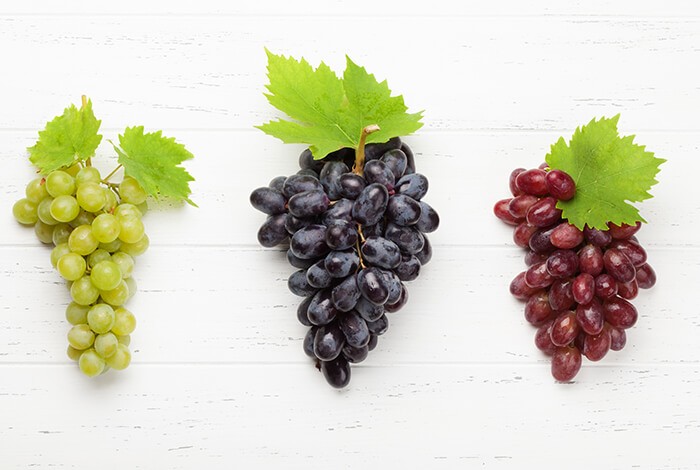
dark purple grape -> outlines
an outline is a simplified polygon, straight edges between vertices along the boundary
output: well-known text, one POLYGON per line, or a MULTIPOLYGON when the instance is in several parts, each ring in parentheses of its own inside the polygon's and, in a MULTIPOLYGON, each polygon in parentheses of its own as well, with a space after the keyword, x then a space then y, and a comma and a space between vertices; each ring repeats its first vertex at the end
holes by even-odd
POLYGON ((297 231, 292 237, 290 247, 294 255, 300 258, 305 259, 318 258, 326 254, 330 251, 329 247, 325 244, 325 237, 326 227, 321 225, 312 224, 297 231))
POLYGON ((553 322, 550 337, 553 344, 557 346, 565 346, 574 341, 580 330, 580 327, 576 320, 576 314, 571 311, 564 311, 563 313, 559 314, 553 322))
POLYGON ((407 165, 404 174, 411 174, 415 173, 416 168, 415 163, 415 158, 413 152, 407 144, 403 143, 402 144, 400 149, 403 151, 407 158, 407 165))
POLYGON ((428 238, 426 235, 423 235, 424 242, 423 247, 418 253, 415 253, 415 255, 423 266, 431 260, 432 256, 432 248, 428 238))
POLYGON ((375 183, 367 186, 358 197, 355 202, 352 209, 352 215, 353 219, 363 225, 372 225, 377 223, 383 216, 388 204, 389 194, 386 187, 380 184, 375 183))
POLYGON ((355 158, 355 151, 353 148, 349 148, 345 147, 335 151, 329 154, 323 159, 324 163, 330 161, 343 162, 348 168, 352 168, 354 164, 355 158))
POLYGON ((547 189, 550 195, 560 200, 565 201, 572 199, 574 197, 576 190, 576 186, 572 177, 563 171, 559 170, 551 170, 546 174, 545 181, 547 189))
POLYGON ((344 173, 339 178, 339 193, 341 197, 353 200, 357 198, 364 188, 366 187, 367 183, 361 176, 353 173, 344 173))
POLYGON ((307 269, 315 263, 315 259, 304 259, 296 257, 289 248, 286 253, 289 264, 296 268, 301 269, 307 269))
POLYGON ((537 253, 541 254, 548 253, 555 250, 556 248, 551 242, 550 237, 555 228, 551 228, 547 229, 541 229, 537 231, 530 237, 529 244, 530 249, 537 253))
POLYGON ((576 320, 583 331, 590 335, 596 335, 600 333, 604 327, 605 321, 603 307, 597 299, 593 298, 591 302, 587 304, 579 304, 576 309, 576 320))
POLYGON ((408 290, 405 285, 401 285, 401 292, 399 298, 396 302, 389 304, 388 302, 385 306, 385 311, 391 313, 397 312, 399 310, 407 303, 408 299, 408 290))
POLYGON ((367 346, 369 351, 371 351, 375 349, 378 343, 378 336, 376 335, 372 335, 371 333, 370 338, 370 340, 367 346))
POLYGON ((579 265, 579 258, 573 250, 555 250, 549 257, 546 263, 546 271, 552 276, 556 278, 564 278, 572 276, 578 271, 579 265))
POLYGON ((552 284, 549 290, 549 302, 551 307, 554 311, 569 310, 574 306, 575 302, 573 297, 571 280, 556 279, 552 284))
POLYGON ((332 250, 343 250, 348 249, 354 246, 358 239, 357 225, 343 220, 336 220, 327 225, 326 236, 326 243, 332 250))
POLYGON ((342 282, 333 288, 331 296, 334 305, 340 312, 347 312, 356 307, 357 302, 360 298, 361 294, 357 285, 356 275, 352 274, 344 279, 342 282))
POLYGON ((401 296, 403 285, 398 277, 391 271, 386 271, 385 274, 389 287, 389 296, 385 304, 390 305, 398 302, 401 296))
POLYGON ((357 313, 353 311, 350 311, 340 316, 338 322, 339 326, 345 337, 347 345, 357 348, 361 348, 367 345, 369 341, 370 333, 366 321, 357 313))
POLYGON ((306 275, 306 271, 300 270, 291 274, 288 280, 288 287, 290 291, 294 294, 298 296, 305 297, 310 296, 316 294, 317 289, 310 285, 307 280, 306 275))
POLYGON ((321 216, 321 224, 328 225, 334 221, 339 220, 344 220, 348 222, 353 222, 352 209, 353 211, 354 201, 347 199, 339 199, 333 203, 329 209, 321 216))
POLYGON ((306 355, 312 358, 316 359, 313 347, 316 333, 319 328, 312 326, 307 332, 304 338, 303 343, 303 349, 306 355))
POLYGON ((367 322, 367 327, 370 333, 374 335, 380 336, 384 334, 388 329, 388 318, 383 314, 380 318, 373 322, 367 322))
POLYGON ((417 229, 424 233, 430 233, 438 229, 440 223, 440 219, 438 214, 431 206, 424 202, 420 200, 421 212, 419 219, 416 224, 417 229))
POLYGON ((275 215, 284 213, 286 210, 286 200, 284 196, 280 191, 266 187, 262 187, 254 190, 250 196, 250 201, 254 208, 268 215, 275 215))
POLYGON ((321 370, 328 384, 338 389, 343 388, 349 384, 351 376, 351 369, 347 360, 344 356, 340 355, 331 361, 325 361, 321 363, 321 370))
POLYGON ((413 174, 405 175, 397 181, 394 189, 397 194, 403 194, 412 198, 418 201, 427 193, 429 186, 428 179, 422 174, 415 173, 413 174))
POLYGON ((610 235, 609 231, 605 230, 593 229, 586 226, 584 229, 584 236, 587 242, 602 248, 606 247, 612 240, 612 236, 610 235))
POLYGON ((543 291, 538 291, 529 298, 526 303, 524 312, 525 314, 525 319, 534 326, 538 326, 550 319, 553 313, 549 302, 547 293, 543 291))
POLYGON ((646 263, 636 268, 636 278, 639 288, 648 289, 654 286, 656 282, 656 273, 648 263, 646 263))
POLYGON ((607 272, 620 282, 628 282, 634 279, 636 274, 636 269, 630 260, 621 251, 614 249, 607 249, 603 256, 604 265, 607 272))
POLYGON ((361 247, 362 256, 369 263, 379 267, 390 269, 397 267, 401 261, 401 253, 399 248, 395 243, 384 238, 374 237, 367 237, 361 247))
POLYGON ((617 295, 618 289, 617 283, 613 277, 607 273, 603 273, 595 278, 595 293, 597 297, 603 300, 606 300, 613 297, 617 295))
POLYGON ((329 287, 333 281, 333 278, 330 274, 326 269, 324 265, 324 260, 322 259, 307 269, 306 274, 307 281, 309 285, 318 289, 329 287))
POLYGON ((298 193, 291 197, 288 202, 288 209, 290 213, 296 217, 301 218, 310 217, 322 214, 328 209, 330 201, 324 190, 311 190, 298 193))
POLYGON ((380 158, 388 151, 394 149, 398 149, 402 148, 402 140, 398 137, 394 137, 386 142, 382 143, 373 143, 365 145, 365 160, 368 161, 375 160, 380 158))
POLYGON ((382 237, 384 236, 385 228, 385 222, 383 218, 376 224, 362 227, 362 230, 365 237, 375 236, 382 237))
POLYGON ((323 361, 329 361, 334 359, 339 356, 345 343, 345 338, 336 321, 320 327, 316 333, 314 343, 314 352, 317 358, 323 361))
POLYGON ((281 214, 273 216, 269 216, 258 231, 257 237, 260 244, 264 247, 268 247, 268 248, 276 246, 288 240, 288 233, 285 227, 285 221, 288 214, 281 214))
POLYGON ((591 275, 587 273, 580 273, 572 282, 572 294, 575 301, 580 304, 588 304, 593 300, 595 293, 595 278, 591 275))
POLYGON ((302 228, 312 225, 317 223, 315 217, 309 218, 298 218, 293 215, 288 213, 285 219, 285 228, 289 235, 293 235, 302 228))
POLYGON ((340 184, 339 179, 341 175, 350 171, 350 170, 346 164, 340 161, 327 161, 322 170, 321 170, 319 179, 328 196, 332 200, 336 200, 341 198, 340 191, 340 184))
POLYGON ((351 363, 361 363, 368 357, 369 349, 367 345, 357 348, 346 344, 343 348, 342 355, 351 363))
POLYGON ((318 179, 319 173, 311 169, 301 169, 296 172, 296 175, 309 176, 311 176, 318 179))
POLYGON ((319 326, 326 325, 333 321, 339 313, 332 301, 330 289, 324 289, 316 293, 308 307, 307 314, 310 323, 319 326))
POLYGON ((414 255, 401 255, 401 260, 399 264, 394 268, 394 271, 401 281, 405 282, 415 280, 418 276, 420 272, 421 264, 417 257, 414 255))
POLYGON ((581 368, 582 360, 580 351, 574 347, 558 347, 555 351, 552 357, 551 368, 552 375, 557 381, 566 382, 573 379, 581 368))
POLYGON ((277 176, 271 180, 268 186, 272 189, 276 190, 277 191, 282 192, 283 185, 287 178, 286 176, 277 176))
POLYGON ((297 318, 299 322, 303 325, 308 326, 312 326, 308 319, 307 311, 310 304, 313 298, 313 295, 309 295, 300 303, 297 309, 297 318))
POLYGON ((285 197, 289 198, 295 194, 305 191, 314 190, 323 190, 323 187, 317 177, 306 175, 291 175, 285 180, 282 191, 285 197))
POLYGON ((531 206, 527 212, 526 219, 529 224, 542 228, 551 226, 561 219, 562 211, 556 207, 557 200, 551 197, 546 197, 541 199, 536 203, 531 206))
POLYGON ((548 287, 554 282, 554 277, 547 271, 547 262, 541 262, 527 269, 524 280, 526 284, 532 288, 538 289, 548 287))
POLYGON ((383 274, 378 268, 370 267, 360 271, 357 276, 357 282, 362 296, 374 304, 379 305, 386 303, 389 295, 389 287, 383 274))
POLYGON ((425 243, 425 239, 421 232, 412 227, 406 227, 397 225, 393 223, 388 223, 385 230, 385 238, 395 243, 403 252, 411 254, 418 254, 423 248, 425 243))
POLYGON ((372 184, 374 183, 383 185, 390 191, 394 189, 395 178, 392 171, 382 160, 373 160, 367 162, 364 168, 364 177, 368 184, 372 184))
POLYGON ((581 248, 579 252, 579 268, 581 272, 589 274, 594 277, 600 274, 604 268, 604 260, 602 250, 597 245, 588 244, 581 248))
POLYGON ((386 214, 389 220, 398 225, 409 226, 416 224, 420 219, 422 212, 421 204, 408 196, 402 195, 395 195, 389 199, 386 211, 386 214))
POLYGON ((523 193, 536 196, 544 196, 548 194, 546 182, 546 172, 540 169, 530 169, 518 173, 515 179, 515 186, 523 193))
POLYGON ((391 171, 394 177, 395 181, 401 178, 405 173, 408 161, 407 155, 401 149, 393 149, 386 152, 382 155, 381 159, 391 171))
POLYGON ((332 251, 325 257, 324 264, 325 268, 332 277, 337 278, 344 278, 357 270, 360 260, 358 254, 353 250, 346 251, 332 251))
POLYGON ((368 300, 361 296, 356 305, 355 309, 360 315, 364 319, 368 322, 376 321, 379 318, 384 314, 385 309, 383 305, 378 305, 374 304, 368 300))
POLYGON ((306 148, 300 155, 298 161, 299 165, 301 169, 310 169, 316 172, 320 172, 326 162, 323 158, 318 160, 314 159, 313 155, 310 149, 306 148))
POLYGON ((632 327, 636 322, 638 315, 635 307, 628 301, 619 297, 615 297, 604 302, 603 307, 606 321, 612 326, 617 328, 626 329, 632 327))
POLYGON ((582 352, 589 360, 594 362, 602 359, 608 352, 611 348, 611 334, 608 329, 604 329, 597 334, 593 335, 590 334, 585 337, 584 344, 582 352))

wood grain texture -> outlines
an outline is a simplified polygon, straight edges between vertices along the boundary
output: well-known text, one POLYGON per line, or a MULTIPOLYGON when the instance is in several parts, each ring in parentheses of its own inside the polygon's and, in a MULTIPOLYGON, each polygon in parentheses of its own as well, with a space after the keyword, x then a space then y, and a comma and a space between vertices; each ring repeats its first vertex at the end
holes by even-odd
MULTIPOLYGON (((43 0, 0 4, 0 43, 3 53, 0 123, 0 412, 1 469, 83 468, 98 461, 102 468, 167 469, 292 468, 552 468, 565 461, 567 468, 697 469, 695 444, 700 437, 700 353, 697 348, 700 322, 692 295, 700 277, 700 202, 694 196, 700 157, 700 72, 700 9, 696 2, 580 1, 419 2, 353 2, 353 12, 341 1, 197 2, 56 2, 43 0), (441 229, 430 237, 436 254, 409 288, 409 306, 390 317, 391 327, 366 362, 354 368, 352 384, 344 391, 331 390, 300 350, 305 329, 294 320, 299 299, 285 289, 290 268, 282 250, 258 248, 255 233, 265 217, 248 206, 249 192, 278 175, 294 173, 300 146, 285 145, 252 127, 278 115, 264 100, 265 48, 342 68, 345 53, 391 84, 413 110, 426 109, 425 128, 406 140, 418 155, 418 168, 431 179, 427 199, 442 215, 441 229), (573 384, 557 384, 551 379, 548 360, 533 346, 534 329, 524 322, 521 304, 508 296, 508 283, 524 267, 521 250, 512 246, 510 229, 491 216, 492 203, 507 195, 507 176, 514 167, 537 167, 553 142, 595 116, 621 114, 620 129, 667 160, 651 199, 640 206, 649 223, 640 234, 660 282, 635 300, 640 320, 628 333, 628 347, 596 364, 587 362, 573 384), (153 246, 135 267, 139 291, 129 305, 140 323, 133 337, 134 363, 127 371, 87 380, 65 356, 67 290, 49 264, 49 249, 11 219, 11 207, 33 174, 24 152, 47 120, 85 93, 91 97, 108 139, 128 125, 141 124, 179 138, 197 157, 187 166, 197 178, 192 194, 200 209, 163 203, 144 218, 153 246), (368 34, 349 34, 359 23, 368 34)), ((98 151, 97 165, 105 171, 115 163, 106 141, 98 151)))

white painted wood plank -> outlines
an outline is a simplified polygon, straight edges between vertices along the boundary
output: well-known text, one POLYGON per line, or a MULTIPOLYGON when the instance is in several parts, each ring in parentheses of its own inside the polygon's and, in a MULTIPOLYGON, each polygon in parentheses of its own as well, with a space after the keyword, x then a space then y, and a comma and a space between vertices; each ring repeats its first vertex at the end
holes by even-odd
POLYGON ((700 410, 697 406, 700 370, 697 365, 617 368, 600 368, 598 378, 583 377, 572 385, 550 384, 545 366, 401 366, 364 368, 355 374, 350 389, 340 393, 328 388, 315 370, 301 366, 250 366, 134 367, 121 377, 105 376, 95 380, 75 378, 65 366, 0 367, 4 380, 0 382, 1 442, 4 469, 47 468, 84 468, 87 460, 101 459, 107 468, 152 469, 154 464, 169 469, 291 468, 356 468, 389 465, 393 468, 545 468, 566 460, 566 468, 585 469, 602 465, 607 469, 696 469, 695 445, 700 437, 700 410))
MULTIPOLYGON (((266 185, 274 176, 291 174, 298 170, 297 157, 303 146, 286 145, 258 131, 244 132, 185 132, 166 129, 166 135, 174 135, 195 154, 195 159, 185 164, 197 180, 193 185, 193 197, 200 209, 185 206, 173 210, 151 211, 144 219, 153 245, 257 245, 256 233, 266 217, 249 205, 249 193, 257 187, 266 185)), ((418 169, 429 178, 432 187, 425 199, 441 213, 441 228, 429 237, 434 244, 508 246, 512 244, 512 230, 493 216, 492 207, 497 200, 509 196, 507 181, 511 170, 518 167, 535 168, 561 133, 441 133, 422 133, 407 139, 417 153, 418 169)), ((638 142, 668 161, 659 175, 660 184, 652 188, 654 198, 640 205, 642 213, 649 223, 639 235, 644 244, 663 245, 670 244, 699 246, 700 242, 696 234, 700 232, 700 202, 689 195, 689 190, 694 186, 700 133, 666 133, 636 132, 623 116, 621 131, 625 134, 636 133, 638 142)), ((0 244, 37 246, 33 232, 11 221, 11 209, 34 174, 23 150, 34 142, 36 134, 32 132, 7 132, 0 135, 0 164, 4 170, 0 178, 0 215, 8 220, 0 233, 0 244)), ((114 153, 106 143, 100 149, 96 165, 106 173, 115 166, 114 153)))
POLYGON ((628 0, 622 1, 607 0, 554 2, 544 0, 538 0, 525 3, 517 0, 505 0, 486 2, 460 2, 440 1, 428 3, 418 2, 355 0, 351 6, 340 0, 304 0, 293 2, 281 0, 268 0, 264 2, 227 2, 219 0, 203 0, 196 3, 180 1, 152 0, 148 2, 139 2, 135 0, 123 0, 118 3, 108 3, 77 0, 66 2, 57 2, 49 0, 35 0, 30 3, 18 2, 5 2, 0 8, 0 14, 45 15, 144 15, 163 16, 175 14, 200 16, 207 15, 305 16, 356 16, 365 19, 378 16, 398 17, 413 16, 451 16, 460 15, 531 16, 554 15, 593 16, 698 16, 697 3, 686 0, 665 1, 661 10, 657 2, 628 0))
MULTIPOLYGON (((202 248, 154 248, 136 262, 135 276, 140 290, 128 305, 140 323, 134 335, 135 362, 148 364, 197 363, 309 363, 302 351, 302 341, 307 329, 296 322, 296 309, 302 299, 287 291, 286 280, 295 269, 287 265, 283 253, 256 249, 202 248)), ((390 328, 368 360, 368 364, 427 363, 547 363, 547 359, 533 346, 534 330, 523 318, 523 305, 508 294, 509 281, 525 267, 517 249, 447 246, 436 249, 433 261, 424 268, 419 279, 409 284, 409 304, 400 312, 389 315, 390 328)), ((63 316, 69 296, 63 282, 50 266, 47 248, 0 248, 0 363, 68 363, 65 353, 68 325, 63 316)), ((700 354, 696 347, 700 326, 696 311, 688 303, 687 295, 695 289, 700 273, 700 249, 650 249, 650 261, 658 273, 658 286, 642 293, 634 302, 640 315, 637 325, 628 332, 628 345, 622 352, 612 353, 601 362, 605 366, 678 362, 700 363, 700 354)))
POLYGON ((501 17, 413 17, 397 20, 399 30, 384 17, 361 18, 364 30, 373 34, 351 34, 359 18, 272 17, 253 20, 247 17, 200 17, 175 16, 159 18, 131 16, 97 17, 18 17, 0 17, 0 43, 3 47, 6 72, 0 96, 4 111, 0 117, 1 128, 35 129, 71 101, 77 101, 84 92, 96 100, 106 128, 116 128, 141 123, 151 127, 248 129, 277 115, 263 97, 266 58, 262 48, 308 58, 313 64, 324 60, 336 69, 342 69, 346 53, 381 78, 388 78, 394 92, 404 94, 410 109, 426 109, 426 129, 568 129, 597 115, 625 112, 631 129, 697 129, 696 111, 700 106, 700 88, 697 84, 700 32, 697 21, 685 18, 664 19, 501 17))

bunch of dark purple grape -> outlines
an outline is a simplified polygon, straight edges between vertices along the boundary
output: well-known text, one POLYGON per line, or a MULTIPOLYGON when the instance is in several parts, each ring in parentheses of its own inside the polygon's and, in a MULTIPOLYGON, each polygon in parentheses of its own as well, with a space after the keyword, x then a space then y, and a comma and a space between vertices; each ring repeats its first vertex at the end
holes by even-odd
POLYGON ((304 352, 315 360, 329 384, 337 388, 345 387, 350 381, 350 363, 362 362, 388 328, 387 312, 396 312, 406 304, 409 295, 404 282, 416 279, 422 266, 431 260, 432 250, 425 234, 438 229, 439 217, 435 210, 422 200, 428 189, 428 178, 415 172, 414 157, 409 147, 397 137, 381 144, 367 144, 364 149, 364 165, 353 149, 342 149, 316 161, 308 149, 299 156, 300 171, 290 177, 275 177, 268 186, 254 190, 250 197, 251 205, 269 215, 258 232, 258 241, 267 248, 289 243, 287 259, 297 270, 287 280, 291 292, 304 298, 297 310, 297 319, 309 328, 303 343, 304 352))
POLYGON ((525 319, 538 328, 535 337, 535 345, 543 352, 552 357, 551 368, 553 377, 560 381, 571 381, 580 370, 583 355, 592 361, 600 361, 610 350, 619 351, 626 345, 626 330, 636 324, 638 313, 629 301, 637 296, 639 288, 648 289, 655 284, 656 274, 647 262, 647 255, 634 235, 641 228, 641 223, 632 226, 608 224, 608 231, 586 228, 582 231, 562 219, 562 212, 556 206, 558 200, 571 200, 575 195, 575 183, 569 175, 559 170, 546 171, 546 164, 537 169, 516 169, 510 175, 510 189, 513 197, 498 201, 494 207, 494 214, 503 222, 514 226, 514 240, 517 245, 528 250, 524 260, 529 268, 515 277, 510 286, 510 291, 517 299, 525 301, 525 319))

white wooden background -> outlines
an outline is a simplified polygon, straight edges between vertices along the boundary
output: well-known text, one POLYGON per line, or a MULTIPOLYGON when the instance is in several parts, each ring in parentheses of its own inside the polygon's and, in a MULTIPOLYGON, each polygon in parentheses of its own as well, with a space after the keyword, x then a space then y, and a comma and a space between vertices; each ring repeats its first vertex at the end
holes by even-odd
MULTIPOLYGON (((294 2, 141 1, 101 2, 9 1, 0 4, 0 165, 0 467, 4 469, 49 468, 209 469, 252 468, 555 468, 700 468, 700 365, 697 287, 700 274, 700 204, 696 195, 700 154, 700 9, 696 2, 584 1, 420 2, 332 1, 294 2), (365 363, 354 368, 351 385, 341 392, 330 388, 300 350, 305 329, 295 321, 297 299, 285 289, 289 268, 281 251, 258 248, 255 234, 264 217, 248 206, 248 194, 277 175, 294 173, 300 146, 285 145, 251 127, 277 115, 261 95, 266 79, 264 47, 342 68, 345 52, 404 95, 412 110, 425 109, 425 127, 407 140, 417 152, 419 169, 432 180, 428 200, 441 213, 443 224, 433 237, 434 260, 410 286, 409 306, 390 317, 391 328, 365 363), (534 330, 522 320, 522 305, 508 296, 508 283, 523 268, 522 253, 511 244, 511 231, 492 217, 492 202, 507 195, 507 177, 513 167, 539 165, 552 142, 593 117, 621 113, 620 127, 667 161, 643 213, 650 223, 640 234, 659 277, 657 287, 638 296, 639 322, 628 334, 628 347, 593 365, 587 361, 573 384, 554 383, 547 360, 533 346, 534 330), (85 92, 92 98, 107 139, 128 125, 141 124, 177 137, 197 156, 188 166, 196 178, 193 197, 200 207, 149 213, 146 220, 153 248, 139 260, 135 276, 141 289, 130 304, 140 323, 133 337, 133 365, 126 371, 88 380, 65 356, 67 290, 49 264, 49 250, 12 220, 11 207, 33 174, 23 149, 34 142, 38 128, 85 92)), ((98 152, 105 170, 115 162, 106 144, 98 152)))

